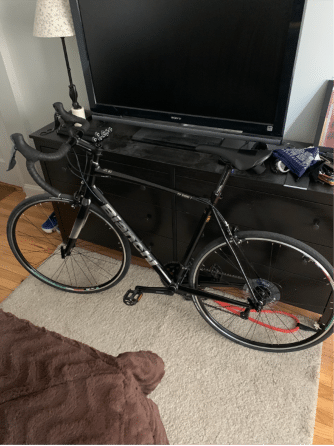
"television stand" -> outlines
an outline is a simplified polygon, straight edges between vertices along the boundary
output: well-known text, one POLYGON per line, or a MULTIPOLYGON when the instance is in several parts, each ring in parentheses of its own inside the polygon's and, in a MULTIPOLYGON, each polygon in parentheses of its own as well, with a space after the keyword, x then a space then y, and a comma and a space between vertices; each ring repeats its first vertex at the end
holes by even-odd
MULTIPOLYGON (((254 142, 249 142, 245 140, 240 140, 232 138, 216 137, 203 136, 184 133, 171 132, 164 130, 142 128, 134 134, 131 139, 136 142, 152 144, 159 146, 161 146, 186 150, 194 150, 197 146, 202 145, 221 147, 226 147, 236 149, 253 149, 256 145, 263 144, 267 149, 266 144, 254 142)), ((258 145, 256 148, 259 149, 258 145)))
MULTIPOLYGON (((236 171, 231 175, 218 208, 229 222, 243 230, 255 230, 277 232, 296 238, 309 244, 322 254, 332 263, 333 259, 333 188, 319 183, 309 183, 307 190, 290 187, 285 187, 286 175, 274 174, 269 167, 269 159, 266 170, 261 176, 251 171, 236 171)), ((196 225, 204 209, 202 204, 176 196, 164 191, 123 181, 117 178, 97 178, 96 183, 105 193, 107 198, 146 245, 152 249, 163 263, 178 261, 183 257, 196 225)), ((132 136, 142 128, 115 124, 106 144, 107 146, 101 161, 102 167, 137 177, 167 187, 179 190, 186 194, 210 197, 212 189, 221 176, 222 166, 217 163, 217 157, 195 151, 133 141, 132 136)), ((66 158, 55 162, 41 162, 45 178, 51 185, 66 194, 71 194, 77 190, 80 185, 80 179, 72 175, 66 158)), ((54 153, 68 137, 55 132, 44 134, 53 124, 49 124, 31 135, 38 150, 44 153, 54 153)), ((221 237, 221 231, 217 223, 213 219, 199 242, 199 250, 215 238, 221 237)), ((92 234, 101 246, 107 236, 103 224, 101 228, 92 228, 92 234)), ((86 158, 80 149, 77 154, 82 167, 86 166, 86 158)), ((291 142, 292 147, 303 148, 310 144, 291 142)), ((69 158, 72 163, 76 163, 75 155, 70 153, 69 158)))

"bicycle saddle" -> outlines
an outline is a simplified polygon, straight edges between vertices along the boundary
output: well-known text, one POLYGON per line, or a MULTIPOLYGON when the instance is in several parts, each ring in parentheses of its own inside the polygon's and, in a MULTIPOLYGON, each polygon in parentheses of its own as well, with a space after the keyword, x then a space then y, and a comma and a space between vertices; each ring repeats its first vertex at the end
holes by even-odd
POLYGON ((195 148, 196 151, 211 154, 217 155, 224 161, 231 164, 235 168, 242 171, 251 169, 262 164, 271 154, 272 150, 267 149, 263 150, 259 150, 249 149, 251 150, 243 149, 236 150, 229 148, 200 145, 195 148))

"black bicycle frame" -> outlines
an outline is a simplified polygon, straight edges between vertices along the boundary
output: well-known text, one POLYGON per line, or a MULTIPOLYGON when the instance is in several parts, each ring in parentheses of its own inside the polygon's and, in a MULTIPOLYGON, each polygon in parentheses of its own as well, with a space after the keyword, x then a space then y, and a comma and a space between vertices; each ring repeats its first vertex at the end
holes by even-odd
MULTIPOLYGON (((81 206, 66 247, 63 253, 65 257, 74 245, 77 237, 87 218, 91 199, 95 198, 102 209, 128 239, 160 277, 168 286, 163 288, 139 287, 145 292, 162 293, 165 289, 182 295, 194 294, 201 297, 212 298, 216 300, 240 306, 240 301, 238 301, 199 290, 184 286, 182 282, 189 267, 189 262, 206 226, 209 222, 213 213, 219 225, 226 242, 239 265, 251 294, 250 300, 241 305, 246 308, 256 308, 257 301, 247 277, 231 244, 234 239, 230 226, 221 214, 217 215, 216 205, 221 198, 222 192, 233 169, 231 165, 227 163, 215 189, 212 193, 211 200, 187 194, 180 191, 125 174, 100 167, 99 160, 103 152, 102 149, 97 149, 93 154, 90 166, 86 176, 86 187, 81 199, 81 206), (172 280, 161 263, 132 230, 95 185, 95 180, 100 177, 112 177, 169 192, 183 198, 199 202, 207 206, 200 220, 181 262, 181 270, 176 281, 172 280), (221 221, 226 228, 222 226, 221 221)), ((83 144, 83 148, 87 148, 87 144, 83 144)))

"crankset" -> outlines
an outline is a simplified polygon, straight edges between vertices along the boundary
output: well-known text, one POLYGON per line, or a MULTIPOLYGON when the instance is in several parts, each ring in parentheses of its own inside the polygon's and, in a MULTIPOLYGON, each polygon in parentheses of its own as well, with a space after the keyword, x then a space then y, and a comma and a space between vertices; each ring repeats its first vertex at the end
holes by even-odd
MULTIPOLYGON (((181 264, 179 262, 173 261, 164 265, 164 269, 168 272, 169 277, 175 282, 176 282, 179 274, 182 268, 181 264)), ((182 283, 183 285, 188 283, 188 275, 189 271, 187 271, 184 276, 182 283)), ((184 300, 192 300, 192 297, 189 295, 183 295, 184 300)), ((169 286, 168 285, 162 278, 161 281, 165 286, 169 286)))

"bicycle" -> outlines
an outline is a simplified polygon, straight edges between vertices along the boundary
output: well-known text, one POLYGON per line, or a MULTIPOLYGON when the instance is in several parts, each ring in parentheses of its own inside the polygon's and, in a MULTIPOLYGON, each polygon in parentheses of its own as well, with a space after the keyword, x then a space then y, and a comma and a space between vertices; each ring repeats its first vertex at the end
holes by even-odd
POLYGON ((26 143, 20 133, 11 136, 14 146, 10 169, 15 165, 15 154, 17 150, 27 159, 27 169, 32 177, 47 193, 27 198, 13 210, 7 224, 8 242, 17 260, 36 278, 62 291, 78 293, 91 293, 103 291, 119 283, 128 271, 131 258, 130 242, 159 276, 162 282, 162 287, 136 286, 134 290, 128 290, 123 299, 126 305, 136 305, 144 293, 179 295, 193 302, 196 308, 209 325, 222 335, 244 346, 269 352, 291 352, 311 347, 327 339, 333 333, 333 268, 323 256, 303 242, 281 234, 257 231, 241 231, 230 226, 219 211, 217 206, 232 169, 247 170, 261 165, 271 154, 270 149, 239 151, 221 147, 199 146, 196 150, 216 155, 225 165, 210 199, 190 195, 183 192, 125 174, 102 168, 98 162, 103 154, 103 142, 111 132, 110 128, 95 137, 93 143, 82 139, 90 125, 88 121, 66 112, 61 103, 55 103, 56 116, 61 117, 69 131, 69 138, 54 154, 39 153, 26 143), (105 197, 94 182, 99 177, 113 177, 166 191, 203 204, 204 211, 181 263, 164 266, 136 235, 105 197), (65 195, 45 182, 35 170, 36 161, 56 161, 67 156, 72 172, 82 180, 79 189, 74 195, 65 195), (193 253, 206 226, 214 218, 218 223, 223 236, 212 241, 193 258, 193 253), (52 211, 61 221, 58 231, 51 234, 42 233, 41 224, 52 211), (95 232, 104 233, 105 228, 108 233, 103 246, 94 240, 95 232), (76 150, 82 150, 85 155, 85 167, 81 169, 76 150), (77 166, 73 165, 68 156, 71 150, 77 161, 77 166))

